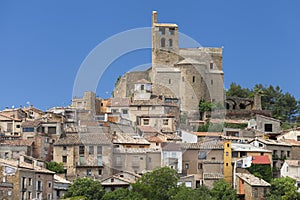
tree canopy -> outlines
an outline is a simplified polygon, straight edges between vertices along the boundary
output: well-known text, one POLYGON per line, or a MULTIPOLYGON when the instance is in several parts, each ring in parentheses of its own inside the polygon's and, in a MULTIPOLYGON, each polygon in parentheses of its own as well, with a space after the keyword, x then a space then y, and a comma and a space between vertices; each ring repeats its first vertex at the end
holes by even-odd
POLYGON ((283 122, 287 122, 291 123, 297 121, 295 120, 300 120, 299 116, 300 110, 300 104, 293 95, 288 92, 283 92, 279 86, 275 86, 275 87, 271 85, 267 86, 260 84, 255 85, 252 89, 242 87, 238 84, 232 83, 226 93, 227 96, 239 97, 244 98, 249 98, 253 97, 256 93, 261 95, 262 99, 262 108, 265 110, 269 110, 272 112, 272 116, 283 121, 283 122))
POLYGON ((105 192, 100 183, 100 182, 94 180, 89 178, 78 178, 72 183, 64 197, 75 197, 80 196, 84 197, 88 199, 98 200, 102 200, 101 199, 105 192))
POLYGON ((63 163, 51 162, 46 162, 46 167, 47 169, 57 173, 64 173, 64 168, 63 163))
POLYGON ((269 192, 267 200, 300 200, 300 193, 297 192, 297 187, 295 186, 296 182, 295 180, 289 177, 280 177, 282 178, 277 178, 272 180, 271 183, 270 194, 269 192))

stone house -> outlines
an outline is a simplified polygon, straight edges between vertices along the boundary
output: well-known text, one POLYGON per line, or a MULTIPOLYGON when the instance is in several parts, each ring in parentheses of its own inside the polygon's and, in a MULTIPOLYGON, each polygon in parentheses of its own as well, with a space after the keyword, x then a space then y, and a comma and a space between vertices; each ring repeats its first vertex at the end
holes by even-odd
POLYGON ((270 184, 262 179, 258 178, 251 174, 245 173, 236 173, 236 187, 237 193, 240 199, 249 200, 262 200, 267 199, 267 194, 270 190, 270 184))
POLYGON ((15 160, 19 159, 21 155, 25 155, 32 156, 34 152, 34 140, 30 139, 26 140, 22 139, 18 139, 14 140, 6 140, 0 143, 0 158, 5 159, 11 159, 15 160))
POLYGON ((71 182, 55 174, 54 177, 53 194, 53 200, 58 200, 63 198, 63 197, 66 193, 71 183, 71 182))
POLYGON ((183 174, 189 175, 194 174, 198 174, 200 179, 196 180, 197 185, 198 184, 207 186, 211 188, 214 182, 220 179, 222 179, 228 176, 226 173, 224 177, 224 172, 231 171, 226 169, 231 167, 230 163, 227 162, 226 156, 229 156, 229 153, 226 154, 227 148, 225 150, 224 147, 227 142, 215 140, 208 140, 198 143, 181 143, 182 151, 182 170, 183 174))
POLYGON ((182 156, 183 150, 182 152, 181 144, 177 143, 169 142, 164 142, 163 144, 162 142, 161 157, 161 167, 168 166, 173 169, 177 170, 177 172, 181 174, 182 172, 182 156))
POLYGON ((298 156, 297 148, 292 149, 293 145, 292 144, 287 142, 274 140, 266 139, 262 139, 258 138, 251 141, 250 144, 260 148, 270 150, 272 153, 272 159, 273 175, 275 177, 280 177, 280 169, 286 159, 293 159, 293 156, 298 156))
POLYGON ((280 136, 277 137, 278 140, 282 140, 289 139, 297 141, 300 141, 300 127, 296 128, 284 131, 283 132, 280 136))
POLYGON ((26 199, 47 199, 51 200, 53 193, 53 180, 54 172, 48 170, 36 164, 38 162, 32 161, 34 162, 30 164, 25 162, 21 159, 17 161, 0 159, 0 187, 2 198, 10 200, 14 200, 19 199, 19 200, 26 199))
POLYGON ((0 132, 1 136, 20 136, 21 130, 21 126, 22 120, 13 116, 8 116, 8 114, 6 113, 2 113, 1 111, 0 116, 0 132))
POLYGON ((101 179, 107 177, 111 175, 112 144, 110 139, 105 133, 101 132, 88 132, 86 133, 69 133, 62 137, 58 139, 54 145, 53 160, 56 162, 60 163, 60 162, 64 163, 65 173, 68 180, 72 180, 78 177, 92 177, 96 179, 101 179))
POLYGON ((280 170, 280 173, 281 177, 288 177, 292 178, 296 180, 296 185, 298 188, 298 192, 300 192, 300 160, 285 160, 285 161, 282 166, 280 170))
POLYGON ((113 150, 112 164, 114 172, 114 174, 122 171, 126 171, 133 172, 137 174, 142 174, 149 171, 161 166, 161 150, 156 148, 122 148, 115 147, 113 150))
POLYGON ((113 191, 120 188, 125 188, 129 189, 131 188, 131 184, 136 182, 136 180, 142 176, 139 175, 131 172, 125 171, 113 175, 104 179, 103 179, 100 181, 106 192, 113 191))

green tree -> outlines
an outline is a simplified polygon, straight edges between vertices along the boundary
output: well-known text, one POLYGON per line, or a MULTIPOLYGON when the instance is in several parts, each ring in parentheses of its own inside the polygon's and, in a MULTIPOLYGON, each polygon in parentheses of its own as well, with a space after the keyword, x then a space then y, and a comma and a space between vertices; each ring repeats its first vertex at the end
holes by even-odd
POLYGON ((105 193, 101 200, 141 200, 143 199, 142 195, 136 192, 134 192, 128 189, 121 188, 110 192, 105 193))
POLYGON ((247 169, 250 173, 259 178, 261 178, 266 181, 269 182, 272 180, 272 170, 270 165, 254 164, 252 164, 251 167, 250 167, 247 169))
POLYGON ((297 191, 297 187, 295 186, 296 182, 295 180, 289 177, 280 177, 282 178, 277 178, 272 180, 271 183, 270 192, 267 199, 270 200, 299 200, 300 198, 300 196, 298 192, 297 191))
POLYGON ((64 173, 64 168, 63 163, 51 162, 46 162, 46 167, 47 169, 57 173, 64 173))
POLYGON ((104 194, 105 192, 100 183, 100 182, 94 180, 89 178, 78 178, 72 183, 67 192, 65 196, 66 197, 73 197, 82 196, 92 200, 100 200, 104 194))
POLYGON ((222 179, 220 179, 214 183, 213 189, 211 191, 212 199, 215 200, 237 200, 236 190, 233 189, 230 184, 229 184, 222 179))
POLYGON ((133 190, 135 192, 136 192, 140 193, 143 197, 147 199, 164 200, 170 199, 171 195, 172 197, 176 191, 174 188, 177 188, 177 183, 179 179, 179 177, 176 170, 172 169, 168 167, 161 167, 163 168, 158 168, 152 171, 145 174, 140 178, 135 182, 137 183, 132 184, 133 190))
POLYGON ((183 200, 181 199, 188 200, 210 200, 211 198, 210 192, 208 188, 204 186, 200 186, 200 188, 195 189, 184 187, 186 186, 181 186, 176 189, 177 190, 176 194, 172 197, 171 196, 171 200, 183 200))
POLYGON ((251 90, 247 88, 242 88, 239 84, 233 83, 231 83, 230 88, 227 90, 226 95, 227 96, 237 97, 244 98, 248 98, 252 96, 253 94, 251 90))

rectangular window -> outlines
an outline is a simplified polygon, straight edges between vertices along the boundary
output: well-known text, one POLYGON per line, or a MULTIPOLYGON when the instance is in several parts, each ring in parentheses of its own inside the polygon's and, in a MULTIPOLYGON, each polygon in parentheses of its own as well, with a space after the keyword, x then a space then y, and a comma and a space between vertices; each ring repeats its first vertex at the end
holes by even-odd
POLYGON ((34 127, 24 127, 23 130, 23 132, 34 132, 34 127))
POLYGON ((163 119, 163 125, 168 125, 169 123, 169 119, 163 119))
POLYGON ((127 114, 128 114, 128 110, 127 109, 123 109, 122 112, 124 115, 127 114))
POLYGON ((85 147, 83 146, 79 146, 79 154, 81 154, 81 155, 85 153, 85 147))
POLYGON ((169 28, 169 33, 170 35, 174 35, 175 29, 173 28, 169 28))
POLYGON ((143 125, 149 125, 149 119, 143 119, 143 125))
POLYGON ((67 163, 67 156, 62 156, 62 161, 63 163, 67 163))
POLYGON ((195 76, 192 77, 192 82, 195 83, 195 76))
POLYGON ((98 169, 98 175, 102 175, 102 169, 98 169))
POLYGON ((243 157, 247 156, 247 152, 240 152, 240 157, 243 157))
POLYGON ((89 155, 93 155, 94 153, 94 146, 89 146, 89 155))
POLYGON ((210 63, 210 69, 213 69, 214 65, 213 63, 210 63))
POLYGON ((211 85, 213 85, 213 80, 211 80, 211 85))
POLYGON ((300 136, 297 136, 297 141, 300 141, 300 136))
POLYGON ((87 169, 86 173, 87 171, 87 174, 85 175, 90 176, 92 175, 92 170, 91 169, 87 169))
POLYGON ((67 146, 63 146, 63 149, 64 151, 67 150, 67 146))
POLYGON ((102 154, 102 146, 97 146, 97 152, 98 156, 100 154, 102 154))
POLYGON ((207 151, 199 151, 198 154, 198 159, 206 159, 206 155, 207 157, 206 152, 207 151))
POLYGON ((258 198, 258 188, 253 188, 253 192, 252 190, 253 196, 254 198, 258 198))
POLYGON ((120 156, 117 156, 116 159, 116 166, 122 166, 122 161, 120 156))
POLYGON ((265 132, 272 132, 272 124, 265 124, 264 126, 265 132))
POLYGON ((185 165, 185 169, 189 169, 189 164, 187 162, 185 165))
POLYGON ((28 185, 31 186, 32 184, 32 178, 28 178, 28 185))
POLYGON ((102 156, 97 156, 98 167, 99 166, 103 166, 102 160, 102 156))
POLYGON ((287 151, 287 157, 290 157, 290 151, 287 151))
POLYGON ((165 27, 159 27, 159 34, 161 35, 165 35, 165 27))
POLYGON ((203 164, 202 163, 198 163, 198 169, 202 169, 203 168, 203 164))

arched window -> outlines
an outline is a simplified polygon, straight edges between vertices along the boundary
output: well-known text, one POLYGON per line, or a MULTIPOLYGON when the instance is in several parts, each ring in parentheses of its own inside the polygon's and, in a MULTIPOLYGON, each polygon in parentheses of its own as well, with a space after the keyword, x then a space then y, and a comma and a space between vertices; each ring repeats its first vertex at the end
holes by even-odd
POLYGON ((162 38, 161 41, 161 47, 165 47, 165 38, 162 38))
POLYGON ((173 42, 172 39, 169 39, 169 47, 172 47, 173 46, 173 42))

